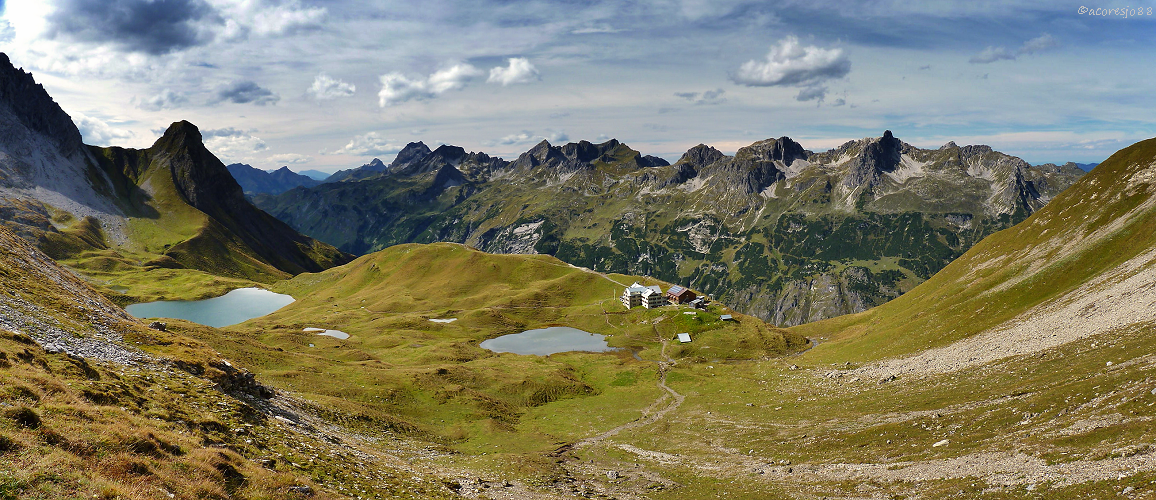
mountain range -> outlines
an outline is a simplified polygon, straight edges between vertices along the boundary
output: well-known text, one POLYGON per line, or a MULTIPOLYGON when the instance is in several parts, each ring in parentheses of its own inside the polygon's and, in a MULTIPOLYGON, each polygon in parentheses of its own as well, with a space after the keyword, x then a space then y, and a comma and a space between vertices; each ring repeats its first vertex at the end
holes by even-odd
POLYGON ((705 291, 738 310, 784 327, 864 310, 897 297, 923 281, 986 236, 1023 220, 1084 174, 1075 164, 1034 166, 985 146, 958 146, 952 142, 930 151, 906 144, 887 131, 882 136, 852 141, 828 152, 812 153, 787 137, 756 142, 730 156, 703 144, 690 149, 674 164, 638 152, 614 139, 599 145, 584 141, 555 147, 545 140, 511 161, 446 145, 431 151, 423 142, 409 143, 388 167, 379 161, 334 175, 330 182, 311 188, 298 188, 278 196, 255 195, 255 204, 298 230, 356 255, 402 243, 447 241, 467 244, 491 253, 547 253, 572 264, 601 271, 652 276, 705 291))
POLYGON ((271 172, 259 169, 246 164, 234 163, 226 166, 230 174, 242 188, 246 194, 262 193, 273 194, 279 194, 299 186, 304 187, 311 187, 321 184, 321 181, 302 174, 295 173, 286 166, 271 172))

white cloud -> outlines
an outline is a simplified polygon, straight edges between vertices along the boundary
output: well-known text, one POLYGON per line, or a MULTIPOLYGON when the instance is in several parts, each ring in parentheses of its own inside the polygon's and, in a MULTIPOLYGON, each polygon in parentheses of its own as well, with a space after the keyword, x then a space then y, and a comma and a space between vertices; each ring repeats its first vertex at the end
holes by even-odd
POLYGON ((202 134, 206 147, 225 163, 242 162, 253 162, 253 154, 267 150, 268 146, 261 138, 254 136, 250 132, 233 128, 202 130, 202 134))
POLYGON ((547 139, 552 144, 562 143, 569 140, 568 135, 563 131, 555 131, 550 129, 546 129, 544 134, 537 134, 533 132, 524 130, 518 133, 505 136, 499 139, 484 141, 484 144, 488 146, 504 145, 535 144, 547 139))
POLYGON ((395 143, 391 141, 383 135, 377 132, 369 132, 369 133, 352 138, 346 145, 339 149, 331 152, 322 150, 320 154, 346 154, 358 156, 383 156, 396 153, 405 147, 405 143, 395 143))
POLYGON ((1019 50, 1019 54, 1032 54, 1054 48, 1059 46, 1059 43, 1057 39, 1049 34, 1045 33, 1040 36, 1027 41, 1023 44, 1019 50))
POLYGON ((477 68, 467 63, 459 63, 437 71, 425 78, 411 78, 399 72, 388 73, 379 77, 382 87, 378 94, 380 107, 385 107, 412 100, 423 100, 430 99, 450 90, 459 90, 476 77, 480 76, 484 73, 477 68))
POLYGON ((333 78, 324 73, 321 73, 316 76, 312 86, 306 91, 319 100, 330 100, 342 97, 350 97, 354 95, 356 91, 355 85, 347 83, 339 79, 333 78))
POLYGON ((970 58, 969 63, 976 64, 986 64, 1002 60, 1014 60, 1016 56, 1003 47, 997 47, 989 46, 979 53, 970 58))
POLYGON ((513 84, 529 83, 540 80, 540 76, 538 71, 534 65, 526 58, 508 58, 508 66, 502 68, 501 66, 492 68, 489 73, 488 83, 496 83, 506 86, 513 84))
POLYGON ((138 108, 150 111, 157 111, 178 108, 186 104, 188 100, 184 94, 175 92, 170 89, 163 89, 161 92, 154 96, 139 100, 135 99, 138 108))
POLYGON ((731 75, 731 79, 738 84, 749 86, 813 86, 828 80, 842 78, 850 72, 851 64, 841 48, 825 49, 814 46, 801 46, 797 37, 790 36, 783 39, 776 45, 771 47, 765 61, 751 60, 745 63, 731 75))
POLYGON ((72 113, 73 120, 81 134, 85 144, 100 146, 122 145, 122 141, 133 138, 135 134, 129 130, 117 128, 100 119, 79 113, 72 113))
POLYGON ((1033 54, 1055 48, 1059 46, 1059 41, 1049 33, 1045 33, 1040 36, 1026 41, 1014 54, 1003 46, 999 47, 989 46, 968 60, 973 64, 987 64, 1002 60, 1015 60, 1018 55, 1033 54))
POLYGON ((268 160, 278 165, 297 164, 302 164, 311 162, 314 157, 293 153, 289 153, 285 154, 277 154, 269 156, 268 160))
POLYGON ((260 0, 249 0, 239 2, 235 0, 210 0, 211 4, 220 12, 225 20, 219 35, 226 40, 241 40, 254 35, 262 37, 286 35, 305 30, 320 28, 329 15, 325 7, 304 7, 298 0, 276 3, 260 0))

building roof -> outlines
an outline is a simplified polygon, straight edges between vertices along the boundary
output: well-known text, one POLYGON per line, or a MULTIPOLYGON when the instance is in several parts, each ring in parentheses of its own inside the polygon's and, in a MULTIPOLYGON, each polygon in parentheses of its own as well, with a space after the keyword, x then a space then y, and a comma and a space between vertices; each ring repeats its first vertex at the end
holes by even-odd
POLYGON ((720 320, 725 320, 723 321, 729 320, 733 320, 733 316, 729 314, 724 314, 720 316, 720 320))
POLYGON ((691 342, 691 338, 689 334, 690 333, 678 333, 677 336, 680 343, 687 343, 691 342))
POLYGON ((681 293, 686 290, 685 288, 678 285, 673 285, 668 291, 669 294, 677 294, 681 293))
POLYGON ((648 297, 655 294, 660 294, 661 292, 660 291, 656 291, 652 288, 647 288, 640 294, 644 297, 648 297))
POLYGON ((653 285, 648 287, 647 288, 657 293, 662 293, 661 287, 657 285, 653 285))
POLYGON ((649 288, 645 287, 640 284, 636 282, 631 285, 624 290, 628 293, 642 293, 649 288))

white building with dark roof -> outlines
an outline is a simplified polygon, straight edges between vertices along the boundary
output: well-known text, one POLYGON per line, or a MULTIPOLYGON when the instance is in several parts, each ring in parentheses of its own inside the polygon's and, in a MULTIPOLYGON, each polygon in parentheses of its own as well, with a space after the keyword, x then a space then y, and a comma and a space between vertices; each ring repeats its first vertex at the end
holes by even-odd
POLYGON ((626 288, 621 298, 622 303, 625 307, 630 308, 641 306, 649 309, 650 308, 660 307, 667 304, 666 295, 663 294, 660 286, 644 286, 636 282, 630 286, 626 288))
POLYGON ((660 286, 650 286, 641 295, 643 308, 644 307, 648 309, 664 306, 668 304, 667 296, 662 291, 660 286))

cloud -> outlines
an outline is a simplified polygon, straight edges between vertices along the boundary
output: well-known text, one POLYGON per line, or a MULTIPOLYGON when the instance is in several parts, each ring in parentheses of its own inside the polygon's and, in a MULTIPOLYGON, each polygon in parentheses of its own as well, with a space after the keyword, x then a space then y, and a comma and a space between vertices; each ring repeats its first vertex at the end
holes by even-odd
POLYGON ((302 164, 311 162, 314 158, 310 156, 292 153, 288 153, 286 154, 277 154, 269 156, 269 161, 279 165, 296 164, 302 164))
POLYGON ((157 55, 171 52, 206 43, 212 39, 212 33, 204 23, 216 20, 216 11, 203 0, 58 0, 55 10, 46 19, 48 26, 46 33, 48 38, 64 37, 75 41, 104 43, 111 42, 127 50, 157 55))
POLYGON ((234 103, 241 104, 252 103, 259 106, 263 106, 267 104, 274 104, 280 100, 279 95, 271 91, 260 86, 254 82, 249 80, 241 80, 219 87, 216 92, 216 103, 227 101, 234 103))
POLYGON ((614 28, 606 24, 599 24, 572 30, 570 34, 607 34, 621 32, 625 30, 614 28))
MULTIPOLYGON (((16 34, 15 28, 6 20, 0 20, 0 43, 10 42, 15 38, 16 34)), ((0 0, 0 12, 3 12, 3 2, 0 0)))
POLYGON ((802 88, 799 93, 795 98, 797 101, 804 102, 813 100, 822 103, 825 98, 828 91, 828 87, 821 85, 813 85, 811 86, 802 88))
POLYGON ((264 37, 286 35, 308 30, 320 29, 328 16, 327 8, 322 7, 305 8, 298 0, 271 2, 260 0, 237 1, 233 0, 208 0, 214 3, 226 19, 221 35, 225 40, 236 40, 248 38, 253 35, 264 37))
POLYGON ((968 60, 973 64, 987 64, 1002 60, 1014 60, 1020 55, 1029 55, 1059 47, 1059 41, 1050 34, 1045 33, 1040 36, 1029 40, 1023 43, 1019 49, 1014 53, 1003 47, 999 47, 989 46, 968 60))
POLYGON ((201 131, 203 137, 207 138, 214 137, 238 137, 249 136, 250 132, 230 127, 226 128, 218 129, 209 129, 201 131))
POLYGON ((723 96, 726 90, 720 89, 711 90, 700 93, 698 92, 682 92, 674 93, 674 96, 682 98, 696 105, 715 105, 724 103, 726 100, 723 96))
POLYGON ((354 137, 344 146, 335 151, 329 152, 322 149, 321 154, 346 154, 358 156, 383 156, 398 153, 406 144, 393 142, 378 132, 368 132, 370 133, 354 137))
POLYGON ((987 64, 1002 60, 1014 60, 1016 56, 1003 47, 997 47, 989 46, 982 51, 969 59, 969 63, 974 64, 987 64))
POLYGON ((316 76, 312 86, 306 91, 319 100, 330 100, 342 97, 350 97, 354 95, 356 91, 355 85, 347 83, 339 79, 335 79, 324 73, 321 73, 316 76))
POLYGON ((794 86, 805 87, 817 85, 828 80, 843 78, 850 72, 851 62, 840 48, 825 49, 814 46, 801 46, 797 37, 788 36, 770 49, 765 61, 751 60, 745 63, 731 75, 731 80, 738 84, 749 86, 794 86))
POLYGON ((569 140, 568 135, 563 131, 555 131, 551 129, 546 129, 544 134, 537 134, 533 132, 525 130, 518 133, 505 136, 501 138, 483 142, 483 144, 488 146, 528 144, 535 144, 540 142, 546 140, 552 143, 562 143, 569 140))
POLYGON ((140 100, 136 102, 137 107, 149 111, 157 111, 178 108, 188 103, 187 97, 183 94, 175 92, 170 89, 164 89, 159 93, 151 97, 140 100))
POLYGON ((229 128, 201 130, 206 147, 226 163, 233 162, 252 162, 254 153, 265 151, 269 148, 262 139, 252 135, 250 131, 229 128))
POLYGON ((534 65, 526 58, 508 58, 508 66, 502 68, 501 66, 492 68, 489 73, 488 83, 496 83, 506 86, 513 84, 529 83, 540 80, 540 76, 538 71, 534 65))
POLYGON ((110 146, 121 141, 133 138, 135 134, 128 130, 116 128, 112 126, 108 123, 100 119, 79 113, 72 113, 73 120, 81 134, 84 142, 87 144, 98 146, 110 146))
POLYGON ((1027 41, 1019 49, 1019 54, 1032 54, 1054 48, 1059 46, 1059 43, 1057 39, 1049 34, 1045 33, 1040 36, 1027 41))
POLYGON ((378 94, 380 107, 385 107, 413 100, 425 100, 430 99, 450 90, 458 90, 462 88, 469 82, 483 74, 481 70, 467 63, 459 63, 437 71, 425 78, 411 78, 399 72, 388 73, 379 77, 382 87, 378 94))

